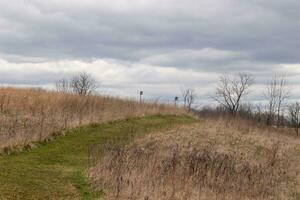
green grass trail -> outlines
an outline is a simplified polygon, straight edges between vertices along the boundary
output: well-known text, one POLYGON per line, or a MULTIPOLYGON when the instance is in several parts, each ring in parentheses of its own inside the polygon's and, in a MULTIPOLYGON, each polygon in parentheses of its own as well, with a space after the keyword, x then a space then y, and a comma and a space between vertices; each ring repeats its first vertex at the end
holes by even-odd
POLYGON ((24 200, 31 199, 39 199, 43 200, 50 199, 100 199, 101 194, 93 191, 89 183, 86 175, 86 171, 88 167, 88 150, 90 145, 104 143, 110 141, 116 141, 114 142, 124 141, 133 136, 140 136, 155 131, 167 130, 177 125, 193 123, 196 120, 187 116, 148 116, 150 117, 136 118, 106 123, 78 128, 68 131, 65 136, 61 136, 51 142, 40 144, 35 148, 31 150, 9 155, 0 155, 0 199, 20 199, 24 200))

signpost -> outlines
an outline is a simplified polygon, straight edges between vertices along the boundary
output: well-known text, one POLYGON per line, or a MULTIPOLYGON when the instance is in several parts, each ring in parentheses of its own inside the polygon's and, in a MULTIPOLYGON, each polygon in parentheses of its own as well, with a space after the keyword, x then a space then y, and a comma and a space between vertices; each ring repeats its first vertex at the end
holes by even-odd
POLYGON ((144 92, 142 91, 140 91, 140 104, 142 101, 142 97, 144 92))
POLYGON ((175 100, 174 98, 175 103, 175 107, 177 107, 177 102, 179 98, 178 96, 175 96, 175 100))

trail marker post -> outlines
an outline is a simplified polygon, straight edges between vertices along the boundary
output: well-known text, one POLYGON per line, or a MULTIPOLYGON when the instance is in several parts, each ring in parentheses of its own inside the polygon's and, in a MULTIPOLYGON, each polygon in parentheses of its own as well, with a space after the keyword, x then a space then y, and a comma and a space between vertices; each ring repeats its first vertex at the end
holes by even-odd
POLYGON ((141 104, 142 100, 142 97, 144 93, 143 91, 140 91, 140 100, 139 100, 141 104))
POLYGON ((174 103, 175 101, 175 107, 177 107, 177 102, 179 98, 178 96, 175 96, 174 103))

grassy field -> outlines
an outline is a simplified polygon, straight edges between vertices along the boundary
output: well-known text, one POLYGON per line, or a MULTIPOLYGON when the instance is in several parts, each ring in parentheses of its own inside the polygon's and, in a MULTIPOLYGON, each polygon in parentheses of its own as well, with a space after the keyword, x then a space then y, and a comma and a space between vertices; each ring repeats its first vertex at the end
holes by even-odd
POLYGON ((93 154, 100 159, 97 164, 90 168, 90 179, 92 183, 100 191, 104 191, 109 200, 123 199, 138 200, 145 199, 170 200, 209 200, 213 199, 232 200, 300 200, 300 139, 277 129, 239 118, 214 118, 200 118, 201 123, 195 123, 169 130, 160 130, 154 133, 134 140, 129 144, 103 147, 104 154, 93 154))
POLYGON ((0 199, 20 199, 24 200, 29 199, 96 199, 101 197, 101 193, 95 192, 91 187, 87 178, 87 170, 89 166, 89 147, 94 144, 99 144, 111 141, 116 142, 145 134, 156 131, 167 130, 180 125, 195 122, 193 118, 186 116, 152 116, 140 118, 133 118, 125 120, 101 124, 96 124, 68 131, 65 136, 60 136, 51 142, 39 144, 33 149, 9 155, 0 155, 0 199))

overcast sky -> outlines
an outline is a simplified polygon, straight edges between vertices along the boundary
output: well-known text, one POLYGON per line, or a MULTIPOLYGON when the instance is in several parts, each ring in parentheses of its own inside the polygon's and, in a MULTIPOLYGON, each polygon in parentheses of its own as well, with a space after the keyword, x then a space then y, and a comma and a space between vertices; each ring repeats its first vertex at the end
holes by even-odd
POLYGON ((0 0, 0 83, 5 85, 36 86, 51 87, 55 81, 81 71, 85 71, 91 73, 101 85, 100 90, 105 93, 128 96, 137 96, 139 90, 144 90, 146 98, 167 101, 173 100, 174 96, 180 94, 180 88, 187 87, 195 87, 199 97, 205 102, 212 93, 220 75, 224 73, 247 72, 252 73, 255 77, 255 85, 250 96, 251 100, 262 100, 262 90, 274 73, 287 73, 292 90, 292 98, 300 97, 300 59, 300 0, 139 0, 16 0, 10 1, 0 0))

